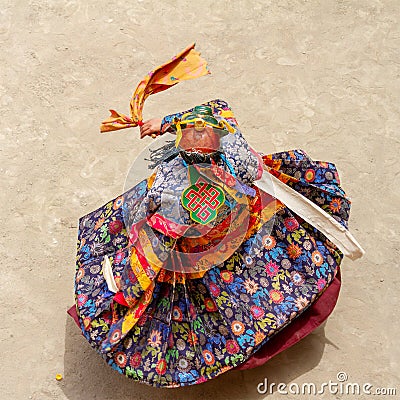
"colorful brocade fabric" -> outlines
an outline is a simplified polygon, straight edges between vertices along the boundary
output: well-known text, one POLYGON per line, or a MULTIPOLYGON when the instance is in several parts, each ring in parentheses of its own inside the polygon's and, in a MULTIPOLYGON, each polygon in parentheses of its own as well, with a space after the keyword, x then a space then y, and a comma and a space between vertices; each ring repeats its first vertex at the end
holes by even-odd
MULTIPOLYGON (((334 279, 343 256, 339 249, 314 227, 306 223, 278 200, 262 192, 251 183, 260 177, 260 166, 316 204, 346 227, 351 204, 339 184, 339 178, 335 165, 328 162, 313 161, 302 149, 263 155, 256 153, 245 141, 228 105, 219 99, 210 102, 216 112, 238 128, 222 147, 239 183, 235 188, 223 185, 227 202, 218 209, 218 216, 206 231, 202 224, 193 224, 188 211, 179 205, 179 197, 188 185, 187 176, 177 166, 183 163, 179 156, 160 165, 155 173, 120 196, 80 219, 75 283, 76 305, 82 332, 89 342, 115 370, 135 380, 158 387, 179 387, 207 381, 243 363, 318 299, 334 279), (111 292, 103 273, 105 256, 110 262, 118 293, 111 292), (250 211, 244 236, 238 241, 229 227, 238 228, 246 222, 246 206, 250 211), (205 252, 215 241, 226 257, 205 252), (200 266, 185 273, 175 272, 173 266, 200 266), (222 245, 219 240, 226 236, 230 239, 222 245), (205 263, 212 264, 212 268, 200 269, 205 263), (238 204, 231 219, 232 204, 238 204), (171 249, 181 250, 178 256, 171 249), (161 201, 163 192, 169 195, 161 201)), ((174 115, 163 118, 163 130, 167 129, 174 115)))

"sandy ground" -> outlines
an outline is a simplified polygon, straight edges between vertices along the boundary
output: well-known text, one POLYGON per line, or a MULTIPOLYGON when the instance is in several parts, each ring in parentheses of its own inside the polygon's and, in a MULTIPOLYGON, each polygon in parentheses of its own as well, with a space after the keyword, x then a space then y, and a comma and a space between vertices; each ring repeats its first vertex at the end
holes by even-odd
MULTIPOLYGON (((338 371, 347 372, 349 382, 370 383, 375 387, 396 387, 400 395, 398 331, 399 327, 399 202, 400 6, 400 1, 205 1, 202 5, 186 1, 91 1, 0 0, 0 51, 1 229, 1 340, 0 399, 36 399, 102 400, 155 399, 260 399, 268 396, 257 393, 257 384, 264 381, 302 384, 308 382, 321 383, 336 379, 338 371), (250 143, 263 153, 301 148, 315 159, 336 162, 346 191, 353 201, 350 228, 367 252, 363 260, 343 262, 343 287, 336 309, 325 327, 261 367, 243 372, 229 372, 208 383, 181 389, 157 389, 133 382, 110 369, 85 341, 65 310, 73 303, 74 263, 78 218, 123 192, 124 180, 134 158, 152 139, 140 140, 136 129, 100 136, 98 125, 112 107, 127 114, 130 96, 139 80, 154 66, 161 64, 193 41, 208 61, 213 75, 181 84, 148 100, 145 109, 145 118, 165 115, 220 96, 231 104, 250 143), (61 383, 54 380, 57 373, 64 374, 61 383)), ((321 398, 353 398, 328 393, 321 398)), ((276 392, 267 398, 289 398, 276 392)))

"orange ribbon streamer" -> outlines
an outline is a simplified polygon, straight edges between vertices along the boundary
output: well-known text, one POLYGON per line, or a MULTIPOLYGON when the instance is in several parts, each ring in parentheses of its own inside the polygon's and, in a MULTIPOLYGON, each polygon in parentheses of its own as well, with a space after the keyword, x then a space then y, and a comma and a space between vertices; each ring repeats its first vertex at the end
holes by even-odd
POLYGON ((193 43, 169 61, 163 64, 147 74, 145 78, 140 82, 131 98, 130 105, 131 118, 114 110, 110 110, 111 114, 108 119, 104 120, 100 127, 100 132, 108 132, 142 125, 142 112, 144 103, 148 96, 165 90, 184 80, 194 79, 205 75, 210 74, 205 60, 200 57, 200 53, 194 50, 195 43, 193 43))

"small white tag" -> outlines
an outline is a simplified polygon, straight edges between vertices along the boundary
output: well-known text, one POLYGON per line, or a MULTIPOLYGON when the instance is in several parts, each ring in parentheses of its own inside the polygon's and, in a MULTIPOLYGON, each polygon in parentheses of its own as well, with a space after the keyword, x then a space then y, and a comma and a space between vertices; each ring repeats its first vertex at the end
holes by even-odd
POLYGON ((111 263, 107 255, 105 255, 103 261, 103 275, 105 279, 108 286, 109 291, 113 292, 114 293, 118 292, 118 289, 116 283, 114 279, 111 263))

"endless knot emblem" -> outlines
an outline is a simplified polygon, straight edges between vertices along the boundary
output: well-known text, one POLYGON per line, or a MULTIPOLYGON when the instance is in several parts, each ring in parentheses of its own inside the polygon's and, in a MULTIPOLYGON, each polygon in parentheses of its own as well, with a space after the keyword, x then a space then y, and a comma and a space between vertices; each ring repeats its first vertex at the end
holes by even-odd
POLYGON ((190 216, 194 221, 204 225, 207 224, 216 218, 218 208, 222 206, 225 200, 225 196, 222 189, 209 183, 203 178, 199 177, 195 184, 190 186, 183 191, 181 200, 184 207, 186 209, 190 212, 190 216))

